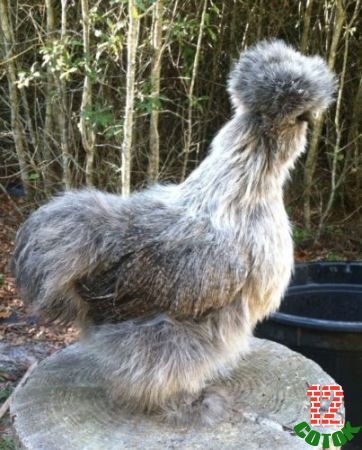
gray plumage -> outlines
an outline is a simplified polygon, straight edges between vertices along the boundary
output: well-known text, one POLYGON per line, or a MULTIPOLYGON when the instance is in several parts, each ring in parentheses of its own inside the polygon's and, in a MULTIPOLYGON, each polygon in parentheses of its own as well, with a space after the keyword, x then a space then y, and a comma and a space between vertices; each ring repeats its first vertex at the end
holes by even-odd
POLYGON ((227 395, 208 388, 208 383, 217 377, 226 376, 247 349, 249 337, 256 323, 277 309, 289 281, 293 265, 293 249, 288 218, 284 208, 282 187, 295 161, 305 148, 307 125, 306 120, 325 109, 332 101, 336 80, 321 58, 304 56, 280 41, 265 41, 245 51, 231 72, 228 88, 235 110, 232 118, 215 136, 208 156, 184 182, 178 185, 155 186, 126 198, 91 190, 67 192, 34 212, 18 232, 13 267, 22 298, 47 318, 64 322, 77 321, 83 328, 83 345, 101 362, 111 397, 129 408, 158 413, 178 423, 212 423, 221 419, 227 408, 227 395))

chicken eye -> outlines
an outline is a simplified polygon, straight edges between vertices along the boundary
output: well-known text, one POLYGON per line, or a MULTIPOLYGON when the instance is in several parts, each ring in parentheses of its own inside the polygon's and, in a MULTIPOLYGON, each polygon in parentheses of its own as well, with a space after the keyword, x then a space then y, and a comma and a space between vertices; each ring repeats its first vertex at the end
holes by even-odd
POLYGON ((310 111, 306 111, 301 114, 297 116, 296 120, 300 122, 310 122, 312 119, 312 113, 311 115, 310 111))

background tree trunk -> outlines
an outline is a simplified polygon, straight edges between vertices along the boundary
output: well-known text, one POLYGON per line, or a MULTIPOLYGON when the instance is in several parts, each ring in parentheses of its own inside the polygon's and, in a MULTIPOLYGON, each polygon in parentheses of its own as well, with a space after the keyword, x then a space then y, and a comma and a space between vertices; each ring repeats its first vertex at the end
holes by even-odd
POLYGON ((83 44, 85 60, 85 74, 84 79, 82 99, 80 111, 80 117, 79 126, 83 147, 86 153, 86 165, 85 170, 86 184, 89 188, 93 186, 93 170, 95 150, 95 133, 93 128, 92 107, 93 103, 92 98, 92 83, 90 74, 91 70, 90 59, 90 32, 89 9, 88 0, 81 0, 83 34, 83 44))
POLYGON ((305 53, 308 51, 309 41, 309 37, 311 20, 313 5, 314 0, 307 0, 306 5, 306 7, 303 18, 303 32, 300 46, 301 52, 305 53))
POLYGON ((127 70, 126 93, 126 101, 124 123, 124 134, 122 148, 122 196, 129 196, 131 189, 131 174, 132 154, 133 132, 134 103, 135 99, 135 86, 136 64, 136 59, 139 31, 139 17, 135 0, 129 0, 128 5, 128 20, 129 27, 127 37, 127 70))
POLYGON ((152 108, 150 122, 150 144, 149 165, 148 170, 150 182, 156 182, 159 175, 160 147, 159 128, 160 90, 161 60, 164 47, 162 43, 163 11, 163 0, 156 0, 155 7, 153 11, 152 38, 151 36, 153 53, 152 58, 151 81, 151 94, 152 108))
MULTIPOLYGON (((66 85, 65 79, 58 75, 57 86, 59 102, 59 113, 58 111, 60 137, 62 156, 62 179, 65 189, 70 189, 72 186, 72 179, 70 163, 71 163, 71 156, 69 142, 69 135, 67 115, 69 114, 69 110, 68 103, 66 85)), ((66 45, 65 40, 67 32, 67 0, 61 0, 61 24, 60 41, 62 45, 66 45)))
MULTIPOLYGON (((54 131, 55 127, 54 112, 54 102, 56 90, 55 80, 52 71, 52 63, 47 65, 47 80, 45 94, 45 120, 43 134, 43 158, 42 171, 44 183, 45 196, 50 197, 54 191, 54 186, 56 183, 58 178, 56 164, 57 155, 54 151, 54 131)), ((46 12, 46 44, 50 49, 53 45, 56 31, 54 5, 54 0, 45 0, 46 12)))

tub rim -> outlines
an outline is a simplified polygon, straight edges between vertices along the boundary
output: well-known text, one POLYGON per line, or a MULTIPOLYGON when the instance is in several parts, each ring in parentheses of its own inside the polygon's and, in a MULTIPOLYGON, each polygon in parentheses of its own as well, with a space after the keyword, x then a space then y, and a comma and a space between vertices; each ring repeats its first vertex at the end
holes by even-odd
MULTIPOLYGON (((336 321, 313 318, 284 313, 278 311, 270 315, 270 320, 284 325, 327 331, 345 333, 362 333, 362 321, 358 321, 354 322, 350 321, 336 321)), ((355 261, 325 261, 303 262, 295 264, 295 271, 299 268, 314 266, 331 266, 335 265, 341 267, 345 266, 348 267, 355 265, 362 266, 362 261, 357 260, 355 261)), ((353 291, 360 289, 362 292, 362 279, 360 283, 356 283, 352 284, 348 283, 338 283, 340 289, 350 289, 353 291)), ((330 288, 333 284, 329 282, 330 283, 310 283, 309 285, 312 289, 322 286, 330 288)), ((302 286, 308 286, 308 284, 299 283, 293 284, 293 281, 286 292, 296 290, 302 286)))

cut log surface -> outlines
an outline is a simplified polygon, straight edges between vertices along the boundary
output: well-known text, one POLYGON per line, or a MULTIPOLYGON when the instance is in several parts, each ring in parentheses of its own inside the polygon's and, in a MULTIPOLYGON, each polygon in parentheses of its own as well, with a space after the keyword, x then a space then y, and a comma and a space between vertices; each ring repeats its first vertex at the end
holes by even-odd
MULTIPOLYGON (((104 383, 94 362, 94 371, 85 371, 91 357, 85 352, 80 344, 73 345, 44 360, 32 373, 25 384, 15 395, 10 408, 20 448, 28 450, 59 450, 184 449, 226 450, 231 449, 265 449, 269 450, 322 448, 321 442, 319 447, 312 447, 294 434, 293 427, 303 421, 309 422, 309 399, 306 394, 307 387, 313 384, 331 384, 335 381, 315 363, 281 345, 268 341, 254 338, 249 352, 241 362, 231 377, 224 385, 233 395, 233 414, 225 421, 211 428, 176 428, 158 422, 152 417, 131 414, 113 405, 108 401, 104 391, 104 383)), ((336 431, 323 429, 323 434, 336 431)))

